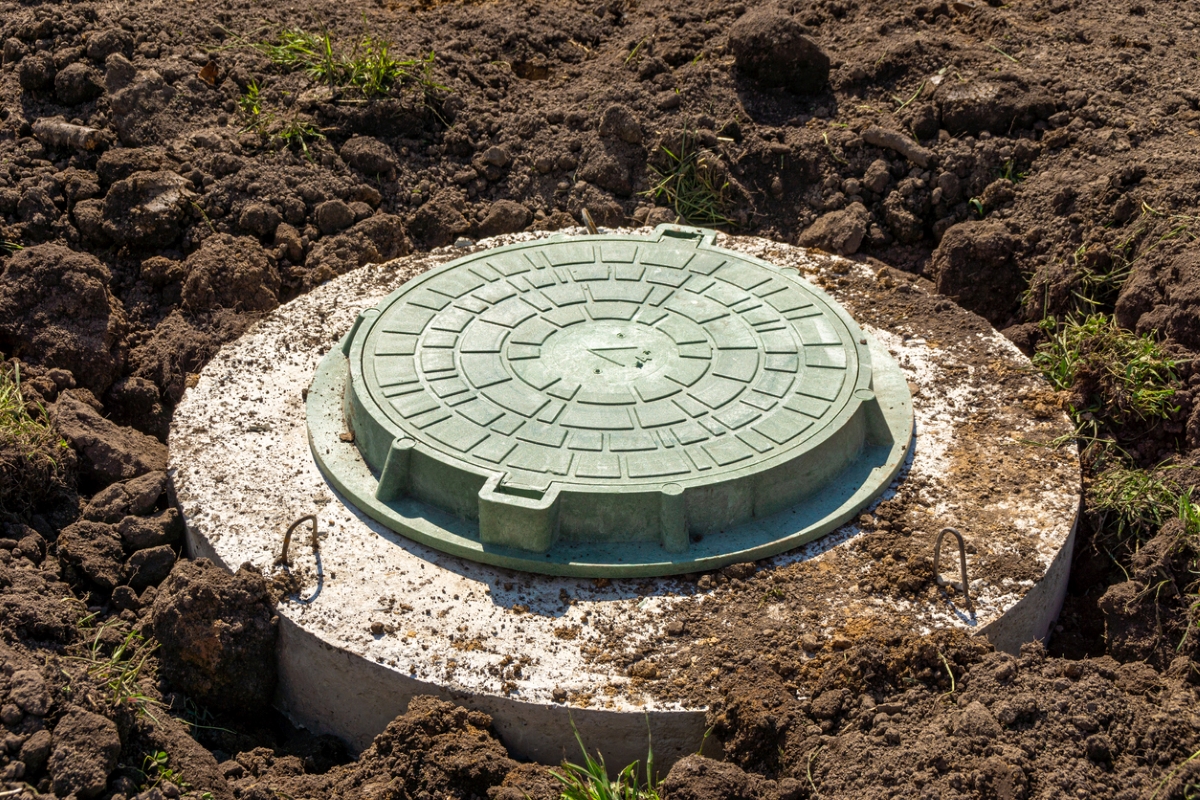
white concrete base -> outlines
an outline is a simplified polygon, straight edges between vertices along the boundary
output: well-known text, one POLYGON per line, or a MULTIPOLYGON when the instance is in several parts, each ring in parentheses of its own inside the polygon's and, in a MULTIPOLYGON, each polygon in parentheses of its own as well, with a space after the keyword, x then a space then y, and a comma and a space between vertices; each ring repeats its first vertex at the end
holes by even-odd
MULTIPOLYGON (((701 747, 707 703, 673 701, 654 681, 632 680, 603 655, 651 642, 660 650, 705 644, 662 633, 677 609, 696 603, 720 613, 719 602, 686 577, 603 581, 530 575, 459 560, 406 540, 346 506, 325 481, 308 451, 303 396, 317 363, 349 328, 358 310, 373 305, 407 277, 463 254, 450 249, 355 270, 278 309, 214 358, 176 411, 170 439, 170 471, 174 493, 186 522, 189 551, 232 568, 248 561, 274 575, 284 530, 297 518, 314 512, 319 519, 320 555, 313 557, 306 526, 298 529, 291 547, 292 571, 304 589, 281 605, 279 706, 296 722, 363 748, 418 694, 433 694, 487 712, 512 755, 548 763, 576 757, 571 721, 613 767, 645 757, 648 725, 660 769, 701 747)), ((942 599, 878 597, 858 586, 871 560, 852 546, 860 530, 851 524, 804 548, 763 562, 764 569, 819 568, 828 578, 827 605, 805 609, 813 632, 831 636, 852 619, 920 632, 948 625, 979 633, 1006 651, 1045 635, 1057 615, 1065 589, 1079 497, 1078 462, 1074 449, 1016 446, 1022 440, 1049 441, 1070 428, 1062 413, 1022 413, 1023 401, 1002 397, 959 359, 957 342, 930 342, 901 323, 868 326, 908 375, 915 397, 916 434, 908 468, 896 484, 915 480, 933 532, 942 524, 960 527, 976 548, 968 558, 975 615, 942 599), (954 480, 964 463, 983 474, 999 463, 1028 477, 1022 495, 1008 498, 1002 485, 985 498, 954 480), (983 574, 980 558, 1021 552, 1041 578, 1016 580, 983 574), (1010 440, 972 432, 980 415, 1006 426, 1010 440), (1004 518, 1001 532, 971 538, 983 520, 1004 518)), ((799 269, 865 322, 870 297, 839 289, 837 275, 875 279, 867 267, 758 239, 723 237, 717 244, 799 269)), ((993 331, 961 344, 1005 375, 1023 371, 1023 391, 1041 391, 1022 354, 993 331)), ((947 546, 943 574, 957 581, 957 552, 947 546)), ((532 237, 522 235, 497 239, 495 245, 532 237)))

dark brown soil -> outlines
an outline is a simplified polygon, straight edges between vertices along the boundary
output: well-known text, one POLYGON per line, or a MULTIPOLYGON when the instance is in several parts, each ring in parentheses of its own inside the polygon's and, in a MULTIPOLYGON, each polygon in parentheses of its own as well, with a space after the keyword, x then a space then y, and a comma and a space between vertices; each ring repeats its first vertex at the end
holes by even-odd
MULTIPOLYGON (((335 742, 304 736, 267 712, 250 716, 205 694, 249 674, 244 712, 268 693, 270 615, 264 587, 168 575, 181 545, 162 474, 171 409, 215 350, 283 301, 359 265, 466 238, 575 224, 585 207, 601 225, 671 222, 676 216, 644 194, 683 138, 702 149, 727 197, 728 229, 855 256, 903 272, 879 313, 903 310, 905 282, 921 279, 1032 350, 1044 317, 1106 310, 1137 332, 1156 331, 1181 362, 1177 410, 1168 421, 1108 429, 1141 467, 1172 459, 1185 486, 1200 482, 1200 265, 1195 242, 1200 203, 1200 8, 1171 2, 964 2, 819 0, 772 5, 700 1, 368 2, 259 6, 233 0, 178 6, 0 1, 0 241, 0 280, 0 354, 19 361, 30 411, 45 407, 71 451, 56 469, 7 471, 19 454, 0 448, 6 483, 0 510, 0 717, 7 731, 0 778, 15 797, 211 796, 216 797, 554 797, 545 773, 511 762, 478 714, 419 702, 351 766, 335 742), (245 46, 289 26, 389 39, 398 56, 436 55, 430 94, 405 86, 375 100, 330 92, 245 46), (90 664, 110 656, 131 631, 164 648, 145 662, 144 701, 116 693, 90 664), (245 129, 237 100, 253 82, 270 114, 319 127, 306 152, 245 129), (262 634, 252 642, 213 628, 230 602, 234 620, 262 634), (186 646, 206 648, 171 666, 186 646)), ((1085 507, 1069 596, 1047 654, 1034 647, 1015 660, 953 637, 900 640, 866 630, 821 644, 812 660, 783 657, 783 644, 753 643, 715 666, 722 699, 712 718, 728 762, 687 759, 667 779, 668 797, 1190 797, 1200 791, 1198 743, 1196 547, 1173 522, 1139 545, 1115 548, 1105 522, 1085 507)), ((879 551, 882 591, 921 591, 929 576, 890 556, 893 507, 884 505, 861 546, 879 551)), ((947 325, 980 325, 978 318, 946 314, 947 325)))

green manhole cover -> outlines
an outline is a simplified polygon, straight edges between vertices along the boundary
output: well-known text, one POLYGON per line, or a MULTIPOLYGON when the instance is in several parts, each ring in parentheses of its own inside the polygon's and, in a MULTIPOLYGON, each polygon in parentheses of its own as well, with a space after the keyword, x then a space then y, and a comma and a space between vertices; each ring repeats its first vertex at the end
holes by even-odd
POLYGON ((688 572, 783 552, 841 525, 886 487, 901 465, 911 436, 911 401, 903 375, 836 303, 791 271, 713 246, 711 232, 663 225, 650 237, 608 235, 547 239, 476 253, 415 278, 360 317, 340 347, 323 360, 307 400, 312 449, 326 477, 360 509, 402 535, 452 554, 507 567, 556 574, 623 576, 688 572))

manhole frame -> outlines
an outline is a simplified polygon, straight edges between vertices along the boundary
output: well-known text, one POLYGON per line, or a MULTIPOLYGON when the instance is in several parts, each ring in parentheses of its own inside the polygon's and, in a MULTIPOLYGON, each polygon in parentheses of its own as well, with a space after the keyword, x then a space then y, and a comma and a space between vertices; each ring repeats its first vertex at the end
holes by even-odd
MULTIPOLYGON (((305 402, 311 451, 321 471, 349 504, 399 534, 446 553, 482 563, 542 574, 587 577, 644 577, 696 572, 779 554, 803 545, 840 526, 883 491, 900 470, 912 439, 912 408, 908 385, 887 352, 859 328, 841 305, 794 274, 762 260, 734 252, 739 259, 800 281, 808 292, 826 304, 859 339, 858 352, 871 388, 855 387, 867 400, 859 398, 850 403, 872 407, 861 453, 817 490, 788 508, 703 537, 674 534, 683 540, 668 548, 668 541, 589 543, 558 542, 543 553, 480 539, 480 524, 410 497, 390 499, 379 483, 388 478, 369 466, 348 434, 350 351, 364 316, 320 362, 305 402)), ((698 250, 706 249, 729 255, 713 244, 714 231, 661 225, 651 237, 631 235, 573 236, 571 243, 629 241, 645 244, 669 238, 692 240, 698 250)), ((426 279, 482 257, 478 251, 426 273, 426 279)), ((618 485, 589 487, 595 493, 621 495, 628 490, 618 485)), ((489 256, 530 247, 527 242, 486 251, 489 256)), ((404 290, 403 286, 379 305, 384 307, 404 290)), ((536 501, 529 502, 532 519, 537 517, 536 501)), ((480 492, 480 513, 484 512, 485 489, 480 492)), ((746 469, 757 472, 767 459, 746 469)), ((839 420, 848 413, 845 407, 834 415, 839 420)), ((837 436, 838 429, 820 435, 837 436)))

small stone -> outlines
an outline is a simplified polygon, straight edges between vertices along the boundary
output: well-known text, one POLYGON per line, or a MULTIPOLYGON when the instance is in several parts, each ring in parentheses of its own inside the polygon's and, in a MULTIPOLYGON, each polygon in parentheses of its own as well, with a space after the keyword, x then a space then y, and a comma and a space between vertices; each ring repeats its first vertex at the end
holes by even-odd
POLYGON ((788 13, 779 9, 767 7, 750 11, 737 20, 731 27, 728 42, 738 69, 764 87, 782 87, 796 93, 809 94, 821 91, 827 83, 830 69, 830 59, 816 43, 806 35, 804 27, 788 13))
POLYGON ((835 650, 842 651, 848 649, 852 646, 852 641, 847 637, 843 635, 835 635, 831 641, 831 647, 835 650))
POLYGON ((882 159, 877 159, 868 166, 863 178, 863 185, 872 192, 879 194, 885 190, 891 178, 890 169, 888 162, 882 159))
POLYGON ((372 635, 382 635, 384 632, 384 623, 377 621, 375 621, 370 624, 369 629, 372 635))
POLYGON ((648 680, 657 678, 659 673, 657 665, 651 661, 643 659, 634 663, 630 668, 629 673, 631 677, 648 680))
POLYGON ((1113 754, 1113 746, 1111 741, 1107 735, 1101 733, 1097 733, 1088 737, 1085 742, 1085 749, 1089 759, 1096 762, 1107 762, 1112 760, 1113 754))
POLYGON ((460 249, 466 249, 472 247, 474 244, 474 240, 466 237, 458 237, 454 242, 454 247, 460 249))
POLYGON ((501 168, 507 165, 510 159, 508 152, 503 147, 497 146, 493 146, 486 149, 482 157, 485 163, 495 167, 501 168))
POLYGON ((606 109, 602 117, 599 128, 600 135, 606 137, 614 137, 630 144, 637 144, 642 142, 643 132, 635 114, 628 106, 621 104, 613 104, 606 109))
POLYGON ((697 582, 697 588, 703 591, 711 590, 714 586, 714 580, 710 574, 702 575, 697 582))
POLYGON ((355 223, 355 214, 348 204, 341 200, 335 199, 324 202, 317 206, 315 213, 317 226, 323 235, 332 235, 348 228, 355 223))
POLYGON ((680 620, 671 620, 666 627, 666 631, 669 635, 676 636, 684 634, 685 627, 684 622, 680 620))
POLYGON ((555 687, 551 693, 552 698, 554 702, 562 703, 567 700, 567 692, 563 689, 559 687, 555 687))
POLYGON ((3 706, 0 710, 0 720, 9 727, 13 727, 20 723, 23 716, 22 712, 15 704, 9 703, 3 706))

